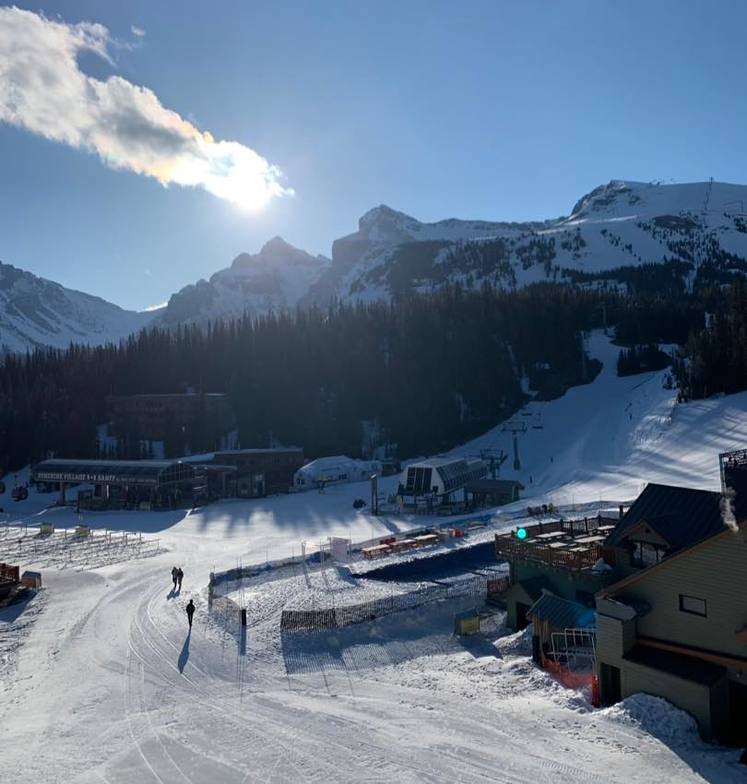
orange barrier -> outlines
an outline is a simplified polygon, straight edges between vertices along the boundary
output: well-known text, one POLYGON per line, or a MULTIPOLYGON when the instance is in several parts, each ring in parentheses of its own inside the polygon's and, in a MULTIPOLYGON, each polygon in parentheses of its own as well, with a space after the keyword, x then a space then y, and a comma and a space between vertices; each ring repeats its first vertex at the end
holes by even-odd
POLYGON ((599 686, 597 677, 594 672, 578 673, 572 672, 563 667, 560 663, 551 660, 542 655, 541 658, 541 665, 543 669, 552 674, 555 679, 567 688, 579 690, 584 690, 589 689, 591 692, 592 703, 595 707, 599 707, 599 686))

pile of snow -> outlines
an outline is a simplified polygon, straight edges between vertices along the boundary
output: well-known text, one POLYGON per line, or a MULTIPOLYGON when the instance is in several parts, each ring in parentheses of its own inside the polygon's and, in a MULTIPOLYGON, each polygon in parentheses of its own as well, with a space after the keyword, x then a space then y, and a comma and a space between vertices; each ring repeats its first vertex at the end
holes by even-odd
POLYGON ((637 693, 610 707, 599 711, 599 715, 608 720, 644 731, 658 738, 669 746, 700 741, 696 722, 690 714, 674 706, 665 699, 644 693, 637 693))
POLYGON ((533 624, 529 624, 525 629, 515 633, 501 637, 494 642, 495 647, 502 656, 530 656, 532 653, 533 624))

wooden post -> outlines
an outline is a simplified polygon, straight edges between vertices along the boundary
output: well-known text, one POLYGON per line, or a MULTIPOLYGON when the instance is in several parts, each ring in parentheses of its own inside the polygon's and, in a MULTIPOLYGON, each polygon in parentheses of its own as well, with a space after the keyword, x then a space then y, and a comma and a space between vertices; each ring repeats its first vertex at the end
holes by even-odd
POLYGON ((378 474, 374 474, 370 477, 371 487, 371 503, 372 515, 378 516, 378 474))
POLYGON ((247 622, 247 612, 246 608, 241 608, 240 613, 241 626, 246 628, 247 622))

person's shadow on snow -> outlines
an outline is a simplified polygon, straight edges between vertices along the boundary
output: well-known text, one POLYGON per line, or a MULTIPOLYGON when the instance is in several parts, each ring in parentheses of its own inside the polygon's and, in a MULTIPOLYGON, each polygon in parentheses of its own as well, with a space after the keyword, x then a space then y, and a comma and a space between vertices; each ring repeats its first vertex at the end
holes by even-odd
POLYGON ((191 626, 184 642, 183 647, 179 656, 178 664, 179 672, 183 673, 189 658, 189 647, 191 635, 191 626))
POLYGON ((169 600, 173 598, 177 595, 175 590, 173 587, 167 595, 167 600, 169 600))

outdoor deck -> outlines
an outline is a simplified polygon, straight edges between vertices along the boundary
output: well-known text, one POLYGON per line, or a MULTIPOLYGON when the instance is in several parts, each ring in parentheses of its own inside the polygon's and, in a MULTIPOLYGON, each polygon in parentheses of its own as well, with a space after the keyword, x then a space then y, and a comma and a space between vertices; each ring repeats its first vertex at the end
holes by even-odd
POLYGON ((526 535, 524 539, 518 539, 515 533, 505 534, 497 534, 495 538, 495 551, 498 558, 510 561, 519 559, 538 562, 559 568, 576 571, 590 568, 601 558, 605 557, 604 542, 617 521, 600 517, 593 517, 576 520, 553 521, 525 527, 526 535))

